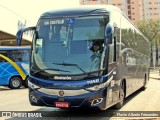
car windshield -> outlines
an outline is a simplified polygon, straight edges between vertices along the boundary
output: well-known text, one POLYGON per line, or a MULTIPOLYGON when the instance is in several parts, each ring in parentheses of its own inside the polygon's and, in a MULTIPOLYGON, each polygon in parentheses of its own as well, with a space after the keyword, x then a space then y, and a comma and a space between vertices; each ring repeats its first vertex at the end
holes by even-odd
POLYGON ((37 25, 36 32, 33 39, 33 48, 31 64, 31 69, 34 71, 42 71, 39 73, 41 73, 45 72, 46 74, 63 75, 69 75, 86 74, 92 72, 100 71, 104 69, 105 65, 104 66, 104 62, 106 51, 106 49, 104 43, 104 34, 105 26, 107 25, 108 21, 108 16, 85 16, 83 17, 67 17, 44 19, 40 19, 37 25))

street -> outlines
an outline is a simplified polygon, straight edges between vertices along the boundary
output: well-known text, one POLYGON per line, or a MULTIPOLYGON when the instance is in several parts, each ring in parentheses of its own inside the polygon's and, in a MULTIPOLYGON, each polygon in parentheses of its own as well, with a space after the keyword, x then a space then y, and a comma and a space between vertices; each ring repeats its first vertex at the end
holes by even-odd
MULTIPOLYGON (((125 102, 124 107, 117 111, 112 108, 107 109, 109 110, 104 111, 84 110, 64 110, 56 108, 41 107, 31 106, 28 99, 28 89, 24 88, 26 89, 22 88, 17 90, 12 90, 6 87, 0 87, 0 111, 19 111, 30 112, 28 111, 37 112, 41 111, 45 112, 46 111, 45 117, 48 116, 54 116, 54 117, 56 120, 63 119, 67 120, 66 119, 70 120, 71 118, 74 119, 83 119, 79 117, 83 117, 90 117, 97 120, 98 119, 102 120, 102 119, 106 120, 106 116, 108 120, 109 119, 113 119, 112 120, 116 119, 120 119, 120 117, 116 118, 112 116, 115 112, 128 111, 160 111, 160 89, 159 91, 160 85, 160 80, 152 79, 150 79, 150 80, 145 91, 138 91, 126 99, 125 102)), ((25 119, 29 120, 33 118, 24 118, 25 119)), ((11 120, 16 118, 14 118, 8 118, 9 120, 11 119, 11 120)), ((37 118, 37 120, 39 119, 41 118, 37 118)), ((3 119, 4 118, 0 118, 1 119, 3 119)), ((47 118, 45 119, 50 119, 48 118, 47 118)), ((158 120, 158 119, 159 118, 155 119, 158 120)), ((20 119, 23 119, 21 118, 19 118, 20 119)), ((17 120, 18 118, 17 118, 16 119, 17 120)))

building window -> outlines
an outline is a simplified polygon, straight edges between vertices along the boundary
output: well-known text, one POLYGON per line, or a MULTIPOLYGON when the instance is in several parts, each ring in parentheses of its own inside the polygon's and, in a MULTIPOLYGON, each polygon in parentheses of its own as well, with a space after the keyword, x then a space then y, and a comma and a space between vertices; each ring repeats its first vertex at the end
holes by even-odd
POLYGON ((154 15, 159 15, 159 13, 154 13, 154 15))
POLYGON ((131 16, 129 16, 128 17, 131 21, 131 16))
POLYGON ((131 15, 131 11, 128 11, 128 15, 131 15))
POLYGON ((131 6, 129 4, 128 9, 131 9, 131 6))
POLYGON ((127 0, 127 4, 130 4, 130 0, 127 0))

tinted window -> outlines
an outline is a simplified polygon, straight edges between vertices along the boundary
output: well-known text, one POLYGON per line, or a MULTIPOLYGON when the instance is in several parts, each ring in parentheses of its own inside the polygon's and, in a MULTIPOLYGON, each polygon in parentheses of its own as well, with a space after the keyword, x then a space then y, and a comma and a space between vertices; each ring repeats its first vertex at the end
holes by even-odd
POLYGON ((10 51, 10 57, 13 61, 18 62, 28 62, 29 60, 29 50, 12 50, 14 51, 10 51))

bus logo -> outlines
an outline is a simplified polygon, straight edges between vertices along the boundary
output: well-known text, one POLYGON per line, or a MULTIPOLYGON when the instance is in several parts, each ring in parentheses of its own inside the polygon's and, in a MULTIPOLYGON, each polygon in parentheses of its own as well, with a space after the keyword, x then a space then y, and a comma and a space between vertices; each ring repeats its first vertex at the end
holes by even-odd
POLYGON ((64 96, 64 91, 60 90, 62 91, 59 91, 59 95, 62 96, 64 96))
POLYGON ((71 80, 71 77, 67 76, 56 76, 53 78, 57 80, 58 79, 67 80, 71 80))
POLYGON ((2 112, 2 117, 7 117, 8 118, 12 117, 12 116, 11 112, 2 112))

